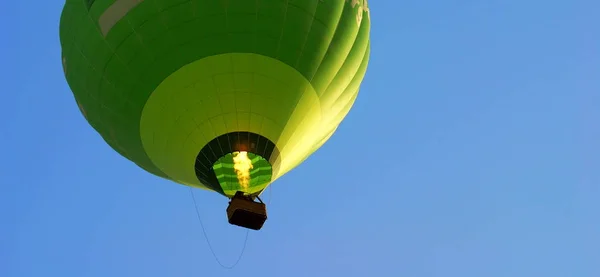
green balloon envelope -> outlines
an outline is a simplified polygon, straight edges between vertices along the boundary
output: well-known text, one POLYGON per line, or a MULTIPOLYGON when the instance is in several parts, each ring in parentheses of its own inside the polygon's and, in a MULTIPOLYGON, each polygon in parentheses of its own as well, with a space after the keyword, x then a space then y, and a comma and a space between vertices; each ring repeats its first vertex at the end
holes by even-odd
POLYGON ((148 172, 181 184, 212 190, 229 197, 240 191, 250 194, 260 193, 270 184, 305 160, 329 139, 353 105, 366 71, 369 58, 370 14, 366 0, 94 0, 67 0, 60 21, 60 36, 63 66, 66 78, 82 113, 90 124, 113 149, 148 172), (242 186, 237 182, 232 153, 245 150, 252 161, 249 186, 242 186))

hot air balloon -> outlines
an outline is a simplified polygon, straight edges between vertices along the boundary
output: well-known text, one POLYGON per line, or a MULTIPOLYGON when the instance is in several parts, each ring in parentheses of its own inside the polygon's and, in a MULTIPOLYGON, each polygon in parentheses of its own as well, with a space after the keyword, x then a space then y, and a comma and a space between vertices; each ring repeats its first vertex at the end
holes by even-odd
POLYGON ((60 21, 60 37, 64 73, 81 113, 89 123, 115 151, 150 173, 183 185, 211 190, 231 199, 227 212, 231 224, 255 230, 261 229, 267 217, 266 208, 258 196, 266 187, 301 163, 329 139, 354 103, 366 71, 369 58, 370 11, 366 0, 140 0, 66 0, 60 21))

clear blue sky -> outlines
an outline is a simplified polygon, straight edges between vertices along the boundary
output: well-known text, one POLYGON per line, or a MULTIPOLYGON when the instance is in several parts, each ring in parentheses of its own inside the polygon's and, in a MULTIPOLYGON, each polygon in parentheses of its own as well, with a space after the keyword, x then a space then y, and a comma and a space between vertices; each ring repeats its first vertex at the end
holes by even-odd
MULTIPOLYGON (((81 117, 62 74, 58 36, 58 21, 64 1, 10 1, 0 4, 2 99, 0 103, 0 139, 2 180, 0 187, 0 277, 240 276, 285 277, 328 276, 421 277, 600 277, 600 124, 600 57, 600 2, 591 0, 552 1, 530 0, 372 1, 372 60, 357 103, 331 140, 303 164, 273 184, 270 218, 261 232, 251 232, 244 257, 234 270, 224 270, 214 261, 201 232, 187 188, 149 175, 111 150, 81 117)), ((215 193, 197 191, 202 216, 217 254, 227 265, 236 260, 246 232, 226 224, 226 200, 215 193)))

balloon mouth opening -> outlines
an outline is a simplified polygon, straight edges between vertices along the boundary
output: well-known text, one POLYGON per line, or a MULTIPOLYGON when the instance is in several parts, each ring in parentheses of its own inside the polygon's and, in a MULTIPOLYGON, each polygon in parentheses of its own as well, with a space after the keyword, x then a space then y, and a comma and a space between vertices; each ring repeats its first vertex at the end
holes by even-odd
POLYGON ((219 183, 225 195, 231 198, 238 192, 242 192, 246 195, 255 195, 260 194, 271 181, 273 173, 272 166, 269 161, 260 155, 255 153, 240 150, 229 153, 221 157, 213 164, 212 168, 219 183))
POLYGON ((261 193, 271 182, 277 171, 279 160, 279 150, 273 142, 259 133, 245 132, 230 132, 219 135, 203 146, 197 154, 196 161, 194 166, 198 180, 208 188, 230 198, 238 191, 242 191, 247 195, 256 195, 261 193))

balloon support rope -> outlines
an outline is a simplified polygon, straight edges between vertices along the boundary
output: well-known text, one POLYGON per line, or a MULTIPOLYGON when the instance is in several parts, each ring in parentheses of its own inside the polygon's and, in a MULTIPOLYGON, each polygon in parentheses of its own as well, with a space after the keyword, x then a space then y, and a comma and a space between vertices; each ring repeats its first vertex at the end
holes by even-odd
POLYGON ((228 269, 232 269, 238 264, 242 257, 246 248, 247 243, 249 234, 249 230, 246 231, 246 233, 242 249, 240 254, 234 264, 230 266, 225 265, 220 261, 215 252, 211 244, 204 226, 195 197, 193 191, 193 190, 190 186, 189 190, 194 204, 197 217, 199 222, 201 226, 204 237, 213 256, 217 263, 223 268, 228 269))
POLYGON ((261 196, 256 196, 256 200, 257 198, 259 202, 264 204, 264 203, 260 197, 261 196))

